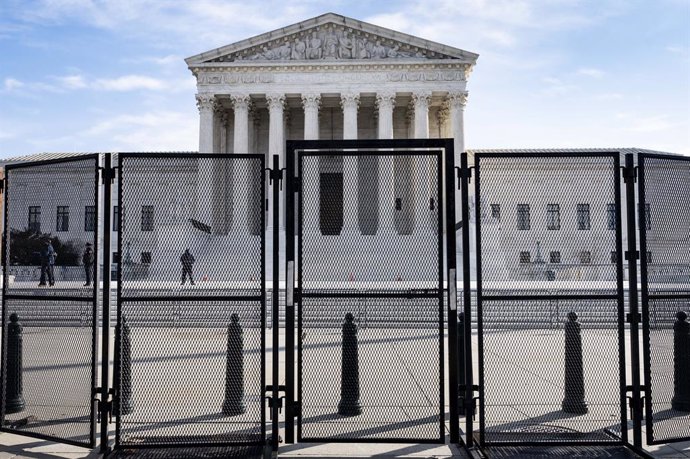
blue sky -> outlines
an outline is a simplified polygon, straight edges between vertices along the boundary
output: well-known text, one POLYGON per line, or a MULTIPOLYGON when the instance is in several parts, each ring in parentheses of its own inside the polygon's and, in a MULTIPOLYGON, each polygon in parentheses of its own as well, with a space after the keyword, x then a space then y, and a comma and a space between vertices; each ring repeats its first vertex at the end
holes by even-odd
POLYGON ((171 0, 0 0, 0 157, 55 151, 119 151, 196 150, 198 146, 198 113, 194 102, 195 81, 186 67, 184 58, 330 11, 478 53, 480 57, 467 85, 470 95, 466 113, 466 144, 468 148, 582 147, 640 147, 690 154, 690 0, 406 0, 385 2, 294 0, 271 1, 171 0))

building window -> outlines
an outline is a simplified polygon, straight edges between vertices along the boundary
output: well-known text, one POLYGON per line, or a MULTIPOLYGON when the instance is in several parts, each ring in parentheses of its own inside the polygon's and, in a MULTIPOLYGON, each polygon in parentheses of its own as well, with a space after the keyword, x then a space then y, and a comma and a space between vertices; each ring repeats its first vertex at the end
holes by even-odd
POLYGON ((492 204, 490 205, 491 209, 491 218, 500 222, 501 214, 500 204, 492 204))
POLYGON ((152 256, 151 252, 141 252, 141 263, 144 264, 151 264, 152 256))
POLYGON ((590 264, 591 262, 591 252, 589 251, 584 251, 580 252, 580 263, 583 264, 590 264))
POLYGON ((85 206, 85 211, 84 230, 90 232, 95 231, 96 221, 96 206, 85 206))
POLYGON ((547 204, 547 230, 560 230, 560 208, 559 204, 547 204))
POLYGON ((577 204, 577 226, 578 230, 590 230, 591 227, 590 222, 590 204, 577 204))
POLYGON ((112 258, 111 262, 114 263, 119 263, 120 261, 120 259, 119 252, 112 252, 112 258))
POLYGON ((56 231, 61 232, 65 232, 69 230, 69 206, 57 206, 56 231))
POLYGON ((648 264, 652 264, 653 262, 652 253, 651 251, 647 251, 646 254, 646 263, 648 264))
POLYGON ((550 254, 550 263, 561 263, 561 255, 560 251, 551 251, 550 254))
POLYGON ((521 251, 519 257, 519 262, 524 264, 526 263, 530 263, 531 261, 531 255, 529 251, 521 251))
POLYGON ((120 214, 119 210, 119 206, 114 206, 113 209, 112 230, 112 231, 117 232, 119 227, 120 214))
POLYGON ((618 260, 617 252, 615 251, 611 251, 610 254, 610 263, 613 264, 617 264, 618 260))
POLYGON ((529 204, 517 204, 517 230, 530 230, 530 209, 529 204))
POLYGON ((28 226, 28 230, 39 233, 41 229, 40 227, 41 215, 41 206, 29 206, 28 226))
POLYGON ((610 230, 615 230, 616 228, 616 208, 615 204, 611 203, 610 203, 608 204, 607 205, 607 229, 610 230))
POLYGON ((142 206, 141 223, 141 231, 153 231, 154 223, 154 206, 150 205, 142 206))

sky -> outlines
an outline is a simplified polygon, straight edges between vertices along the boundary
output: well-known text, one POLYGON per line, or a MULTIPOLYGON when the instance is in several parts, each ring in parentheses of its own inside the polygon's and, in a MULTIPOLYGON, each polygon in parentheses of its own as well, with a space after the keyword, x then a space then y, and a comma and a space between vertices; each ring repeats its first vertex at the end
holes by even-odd
POLYGON ((0 158, 44 152, 131 151, 186 151, 198 149, 199 116, 195 103, 195 80, 184 62, 184 58, 329 12, 333 12, 480 54, 468 83, 469 99, 465 114, 467 148, 641 147, 690 155, 690 0, 400 0, 379 2, 328 0, 235 1, 211 0, 0 0, 0 158))

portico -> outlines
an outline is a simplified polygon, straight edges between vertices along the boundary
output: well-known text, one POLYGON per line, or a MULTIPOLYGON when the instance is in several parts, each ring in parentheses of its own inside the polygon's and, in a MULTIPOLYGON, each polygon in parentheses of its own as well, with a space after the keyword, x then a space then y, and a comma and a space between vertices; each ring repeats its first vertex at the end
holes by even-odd
MULTIPOLYGON (((467 99, 466 83, 478 55, 330 13, 303 22, 188 58, 186 62, 197 79, 197 103, 200 115, 199 152, 204 153, 251 153, 264 152, 269 156, 279 154, 282 168, 285 162, 285 139, 373 139, 454 137, 456 156, 464 150, 464 109, 467 99)), ((379 183, 379 206, 387 206, 403 191, 393 175, 403 174, 413 166, 402 161, 391 167, 374 168, 381 172, 371 179, 379 183)), ((363 231, 361 198, 351 192, 344 195, 343 214, 345 227, 359 226, 363 231)), ((330 164, 326 158, 320 168, 349 175, 361 173, 372 174, 372 168, 349 158, 341 164, 330 164)), ((281 206, 281 223, 284 214, 281 206)))

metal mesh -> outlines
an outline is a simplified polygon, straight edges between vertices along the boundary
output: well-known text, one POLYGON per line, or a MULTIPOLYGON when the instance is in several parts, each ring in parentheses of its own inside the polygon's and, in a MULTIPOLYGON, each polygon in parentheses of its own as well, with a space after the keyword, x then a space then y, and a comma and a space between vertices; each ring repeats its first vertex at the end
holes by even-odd
POLYGON ((481 220, 481 274, 484 289, 522 289, 529 290, 526 294, 543 294, 532 291, 536 286, 528 282, 548 281, 539 286, 546 295, 553 289, 570 289, 584 293, 603 288, 616 289, 616 262, 612 262, 612 251, 617 258, 615 221, 609 226, 608 204, 616 204, 617 171, 613 157, 480 157, 480 190, 478 216, 481 220), (500 206, 500 216, 492 215, 491 204, 500 206), (549 205, 558 205, 558 212, 554 208, 549 212, 549 205))
POLYGON ((484 388, 479 427, 486 443, 515 442, 612 442, 605 431, 621 427, 620 365, 621 339, 619 331, 621 301, 617 300, 619 251, 617 241, 620 219, 617 203, 617 165, 614 156, 587 157, 480 156, 478 175, 478 207, 473 224, 480 223, 481 251, 478 255, 482 281, 479 293, 481 326, 479 333, 480 380, 484 388), (570 322, 569 313, 575 313, 580 325, 574 342, 570 322), (573 354, 573 342, 582 349, 573 354), (572 358, 581 354, 581 364, 572 358))
POLYGON ((7 294, 33 296, 51 296, 92 297, 94 293, 93 269, 91 273, 91 286, 85 286, 86 274, 82 256, 87 243, 94 247, 97 222, 97 159, 92 158, 82 160, 36 165, 7 169, 6 218, 7 243, 6 266, 8 275, 7 294), (52 251, 46 250, 45 241, 51 241, 52 251))
POLYGON ((97 178, 98 157, 90 156, 83 159, 6 167, 7 184, 5 226, 6 240, 4 265, 2 370, 3 374, 3 428, 87 446, 91 445, 94 422, 91 391, 94 386, 96 307, 95 298, 97 257, 95 251, 98 223, 97 178), (17 396, 16 388, 21 388, 21 397, 17 396))
POLYGON ((301 299, 299 313, 299 397, 301 405, 299 435, 302 440, 336 440, 439 441, 443 438, 442 373, 442 308, 438 293, 443 279, 438 277, 441 263, 438 208, 440 198, 437 180, 430 178, 436 174, 439 154, 396 154, 366 155, 302 156, 300 163, 301 190, 299 215, 301 299), (347 314, 352 314, 357 343, 354 349, 343 330, 347 314), (361 414, 342 411, 357 390, 361 414), (352 362, 356 362, 359 384, 354 384, 352 362), (374 165, 378 175, 367 174, 374 165))
POLYGON ((227 155, 212 158, 170 155, 166 157, 122 156, 121 163, 120 202, 121 292, 124 297, 151 296, 186 296, 239 294, 247 290, 261 291, 262 286, 262 256, 264 248, 264 183, 263 158, 227 155), (182 259, 187 249, 192 258, 182 259), (185 273, 185 265, 190 268, 191 273, 185 273))
POLYGON ((690 161, 686 158, 643 157, 644 177, 644 202, 639 205, 639 225, 641 236, 646 243, 646 254, 642 254, 641 261, 647 280, 647 298, 643 293, 645 369, 647 382, 652 392, 647 395, 647 435, 650 442, 690 438, 690 390, 682 391, 686 385, 690 385, 690 349, 686 350, 684 368, 682 361, 679 375, 674 370, 674 325, 677 321, 676 315, 680 310, 690 314, 690 240, 687 232, 690 227, 690 212, 687 205, 687 198, 690 193, 690 161), (684 410, 675 409, 672 403, 675 398, 686 401, 684 410), (674 391, 674 380, 682 374, 686 374, 684 382, 674 391))
MULTIPOLYGON (((92 425, 92 404, 93 312, 91 303, 80 301, 49 301, 9 300, 4 301, 5 314, 9 317, 16 312, 22 327, 22 374, 24 409, 16 413, 4 413, 4 428, 22 433, 28 432, 89 445, 92 425)), ((8 327, 6 326, 3 335, 3 374, 7 383, 8 359, 12 362, 17 355, 8 355, 8 327)))
POLYGON ((265 437, 264 423, 265 299, 263 294, 265 245, 263 159, 255 155, 204 157, 171 155, 167 157, 122 156, 120 201, 122 257, 120 261, 121 279, 118 338, 119 356, 117 445, 124 448, 155 445, 160 447, 199 444, 263 444, 265 437), (170 193, 170 177, 175 177, 175 193, 170 193))

